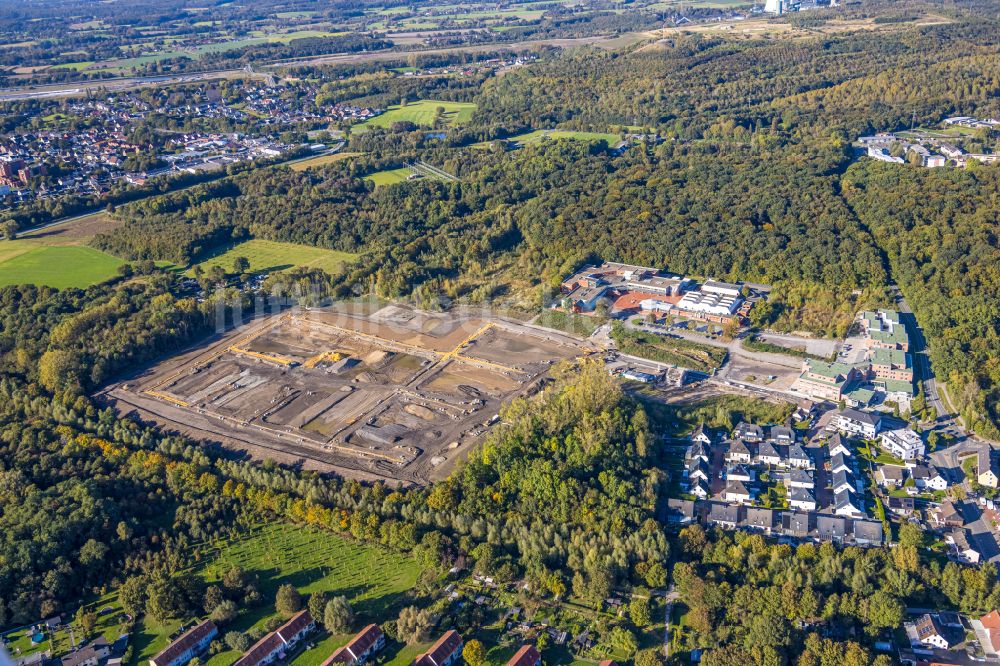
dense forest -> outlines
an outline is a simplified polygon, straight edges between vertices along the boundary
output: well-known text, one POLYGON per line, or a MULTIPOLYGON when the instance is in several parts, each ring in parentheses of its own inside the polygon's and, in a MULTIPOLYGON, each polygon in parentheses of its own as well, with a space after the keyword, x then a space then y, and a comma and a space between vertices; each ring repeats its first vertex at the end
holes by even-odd
POLYGON ((949 395, 959 408, 965 424, 994 439, 1000 439, 1000 285, 1000 193, 1000 169, 995 166, 960 170, 895 169, 876 163, 859 163, 849 170, 844 180, 844 193, 864 224, 869 228, 890 259, 893 275, 911 300, 930 343, 930 351, 936 374, 947 382, 949 395))

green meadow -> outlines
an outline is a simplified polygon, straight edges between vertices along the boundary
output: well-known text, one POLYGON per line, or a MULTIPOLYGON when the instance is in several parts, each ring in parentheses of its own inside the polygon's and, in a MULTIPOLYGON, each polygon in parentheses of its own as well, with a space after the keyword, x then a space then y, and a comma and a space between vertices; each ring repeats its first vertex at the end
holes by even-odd
MULTIPOLYGON (((306 267, 319 268, 329 273, 336 273, 344 264, 354 260, 356 255, 348 253, 303 245, 258 239, 252 239, 224 249, 198 263, 206 271, 216 264, 228 272, 232 270, 235 257, 245 257, 249 260, 251 273, 269 273, 296 267, 306 267)), ((187 272, 192 273, 194 265, 187 272)))
POLYGON ((421 100, 402 106, 398 105, 390 106, 386 112, 359 125, 358 128, 375 127, 389 128, 395 122, 408 121, 420 126, 432 127, 439 107, 444 109, 443 118, 446 125, 457 125, 468 121, 477 107, 474 103, 452 102, 429 100, 421 100))

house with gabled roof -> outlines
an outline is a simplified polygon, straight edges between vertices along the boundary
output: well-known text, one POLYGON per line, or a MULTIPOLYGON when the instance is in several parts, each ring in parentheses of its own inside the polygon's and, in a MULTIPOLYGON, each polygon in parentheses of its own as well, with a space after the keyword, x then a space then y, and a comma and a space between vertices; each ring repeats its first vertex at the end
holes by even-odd
POLYGON ((978 483, 983 486, 996 489, 1000 483, 1000 477, 997 473, 991 448, 989 444, 981 444, 977 452, 977 465, 978 483))
POLYGON ((738 505, 730 504, 725 504, 716 502, 711 505, 707 518, 708 524, 718 526, 729 529, 735 528, 739 522, 740 508, 738 505))
POLYGON ((728 465, 726 469, 726 479, 729 481, 739 481, 745 483, 750 483, 754 481, 756 476, 754 471, 746 466, 741 464, 736 464, 734 465, 728 465))
POLYGON ((450 630, 438 639, 428 652, 418 655, 411 666, 451 666, 459 659, 464 643, 461 636, 455 630, 450 630))
POLYGON ((834 498, 834 513, 839 516, 856 517, 862 517, 866 514, 859 507, 854 494, 849 491, 844 490, 835 493, 834 498))
POLYGON ((954 551, 956 558, 960 561, 973 564, 978 564, 982 558, 982 554, 979 549, 969 537, 970 533, 963 528, 954 528, 945 538, 945 542, 953 546, 954 551))
POLYGON ((303 610, 296 614, 276 630, 264 636, 245 653, 233 666, 262 666, 275 662, 297 645, 305 636, 315 628, 315 622, 307 610, 303 610))
POLYGON ((712 434, 701 422, 697 427, 691 436, 692 443, 700 443, 706 446, 710 446, 713 442, 712 434))
POLYGON ((807 469, 813 467, 813 461, 804 448, 799 443, 794 443, 789 446, 787 452, 787 462, 789 466, 801 469, 807 469))
POLYGON ((810 490, 803 488, 789 488, 787 492, 787 500, 790 508, 802 511, 814 511, 818 507, 814 495, 810 490))
POLYGON ((379 626, 375 624, 370 624, 363 629, 347 644, 335 650, 331 656, 323 662, 322 666, 333 666, 338 663, 347 666, 358 666, 366 662, 369 657, 383 649, 385 645, 385 635, 379 626))
POLYGON ((800 513, 792 511, 787 511, 781 513, 781 531, 786 536, 797 538, 805 538, 810 534, 812 527, 814 514, 810 513, 800 513))
POLYGON ((674 498, 669 498, 667 510, 668 522, 679 524, 686 524, 694 521, 695 515, 695 505, 694 501, 674 498))
POLYGON ((856 483, 852 475, 842 469, 832 473, 831 488, 834 493, 845 492, 856 492, 856 483))
POLYGON ((761 426, 746 422, 741 421, 736 427, 733 432, 734 437, 746 443, 758 443, 764 440, 764 434, 761 426))
POLYGON ((945 527, 961 527, 966 523, 963 515, 950 499, 945 499, 936 507, 928 511, 928 515, 932 524, 936 527, 940 528, 945 527))
POLYGON ((832 541, 839 543, 845 539, 848 533, 847 528, 847 521, 844 517, 821 514, 816 516, 816 531, 819 538, 832 541))
POLYGON ((881 545, 883 542, 883 525, 880 521, 864 520, 853 520, 853 534, 854 542, 859 545, 881 545))
POLYGON ((790 427, 783 425, 775 425, 770 428, 770 440, 779 445, 788 445, 796 441, 795 431, 790 427))
POLYGON ((769 442, 766 441, 759 444, 757 454, 757 461, 762 464, 774 465, 776 466, 782 464, 782 458, 778 450, 769 442))
POLYGON ((906 479, 906 468, 898 465, 883 464, 878 467, 875 474, 875 479, 878 484, 886 488, 898 488, 902 486, 906 479))
POLYGON ((828 453, 831 457, 835 455, 840 454, 846 458, 852 457, 852 453, 850 449, 844 441, 840 433, 835 433, 827 443, 828 453))
POLYGON ((196 656, 207 650, 210 644, 218 635, 218 629, 214 622, 207 620, 191 628, 171 643, 159 653, 149 660, 150 666, 185 666, 196 656))
POLYGON ((726 484, 723 494, 724 499, 728 502, 733 502, 743 504, 747 504, 752 503, 756 493, 744 483, 741 481, 731 481, 726 484))
POLYGON ((810 471, 802 469, 792 469, 787 475, 785 482, 786 488, 800 488, 812 491, 815 489, 815 482, 813 474, 810 471))
POLYGON ((940 491, 945 490, 949 487, 949 483, 936 466, 915 465, 910 468, 910 475, 914 480, 916 487, 922 490, 927 489, 940 491))
POLYGON ((694 441, 687 449, 685 455, 685 460, 689 461, 696 460, 710 461, 711 457, 711 452, 707 445, 699 441, 694 441))
POLYGON ((905 518, 913 514, 915 510, 915 503, 913 497, 899 497, 889 496, 885 502, 885 508, 893 514, 900 517, 905 518))
POLYGON ((852 469, 846 457, 839 453, 837 453, 830 457, 830 471, 832 475, 839 472, 851 473, 852 469))
POLYGON ((506 666, 541 666, 542 662, 541 656, 535 646, 529 644, 521 647, 508 661, 506 666))
POLYGON ((745 515, 740 527, 754 531, 762 532, 769 535, 774 527, 775 512, 771 509, 763 508, 746 507, 745 515))
POLYGON ((930 647, 947 650, 962 641, 957 632, 952 630, 941 623, 937 616, 932 614, 924 614, 914 624, 916 635, 921 644, 930 647))
POLYGON ((1000 653, 1000 612, 993 610, 980 618, 979 621, 984 631, 987 641, 979 640, 988 656, 994 656, 1000 653))
POLYGON ((882 418, 880 414, 860 410, 851 408, 847 408, 836 414, 830 424, 844 435, 851 437, 859 437, 867 439, 875 439, 882 427, 882 418))
POLYGON ((705 461, 700 458, 693 458, 688 461, 686 466, 687 470, 687 478, 690 483, 700 479, 705 481, 709 480, 709 468, 705 461))
POLYGON ((748 445, 742 440, 730 441, 726 456, 726 462, 748 464, 751 462, 753 455, 748 445))
POLYGON ((705 480, 700 479, 689 486, 689 493, 700 499, 706 499, 710 493, 709 488, 705 480))

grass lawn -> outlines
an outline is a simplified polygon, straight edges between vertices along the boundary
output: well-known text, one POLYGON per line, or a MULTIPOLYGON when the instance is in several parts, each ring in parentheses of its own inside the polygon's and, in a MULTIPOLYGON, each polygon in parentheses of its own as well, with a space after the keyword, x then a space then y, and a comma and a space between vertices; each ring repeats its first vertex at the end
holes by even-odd
POLYGON ((409 121, 421 126, 432 127, 437 108, 442 106, 445 110, 443 116, 444 124, 451 125, 461 124, 468 121, 476 107, 475 103, 467 103, 427 100, 415 101, 404 106, 394 105, 389 107, 386 112, 359 125, 359 129, 374 127, 390 127, 394 122, 409 121))
MULTIPOLYGON (((286 582, 293 585, 305 596, 319 591, 348 597, 358 618, 356 626, 394 616, 403 593, 414 585, 419 574, 419 565, 408 557, 372 546, 348 540, 333 533, 284 523, 272 523, 253 528, 239 539, 197 546, 200 560, 192 570, 210 583, 216 583, 231 566, 238 565, 257 578, 263 601, 260 605, 242 609, 237 618, 223 629, 223 633, 233 630, 244 631, 261 625, 275 614, 273 600, 278 587, 286 582)), ((129 666, 143 664, 166 645, 168 636, 179 627, 179 621, 159 625, 144 617, 137 625, 133 638, 133 657, 129 666)), ((325 636, 317 640, 315 648, 304 652, 293 660, 294 666, 314 666, 326 659, 335 648, 346 643, 350 636, 325 636)), ((229 666, 239 655, 228 651, 211 658, 211 666, 229 666)))
POLYGON ((607 320, 598 316, 578 315, 561 310, 546 308, 538 317, 534 323, 538 325, 585 337, 592 335, 596 329, 607 320))
POLYGON ((409 167, 394 169, 376 172, 364 177, 371 181, 377 186, 388 185, 405 181, 414 173, 409 167))
POLYGON ((670 364, 699 371, 708 372, 721 365, 727 353, 724 348, 704 345, 681 338, 664 336, 628 328, 616 322, 612 330, 611 335, 619 350, 623 353, 663 363, 670 364))
MULTIPOLYGON (((27 656, 40 651, 51 650, 54 656, 67 652, 71 649, 71 633, 65 625, 51 632, 46 632, 44 640, 39 644, 32 643, 30 630, 20 630, 11 632, 5 635, 9 642, 8 649, 12 656, 16 658, 27 656)), ((103 635, 111 644, 125 632, 125 618, 117 604, 117 597, 112 593, 92 601, 91 607, 98 615, 93 635, 86 638, 92 639, 103 635)), ((75 638, 79 643, 82 638, 77 631, 75 638)))
POLYGON ((335 153, 327 154, 293 162, 288 165, 293 171, 303 171, 315 167, 321 166, 361 155, 361 153, 355 152, 339 152, 335 153))
POLYGON ((80 245, 51 245, 40 239, 27 238, 11 241, 0 241, 0 286, 29 283, 63 289, 73 287, 85 287, 114 277, 117 269, 123 262, 117 258, 92 248, 80 245))
POLYGON ((555 130, 537 130, 524 134, 510 137, 507 141, 523 145, 535 144, 547 139, 562 139, 564 138, 585 141, 602 141, 606 142, 608 146, 614 146, 621 140, 618 134, 577 131, 555 130))
MULTIPOLYGON (((217 264, 227 271, 232 271, 235 257, 244 256, 250 261, 250 273, 269 273, 295 267, 312 267, 319 268, 329 273, 336 273, 343 264, 354 260, 356 255, 348 253, 303 245, 258 239, 254 239, 230 247, 198 263, 206 271, 217 264)), ((189 274, 193 273, 193 266, 188 270, 189 274)))

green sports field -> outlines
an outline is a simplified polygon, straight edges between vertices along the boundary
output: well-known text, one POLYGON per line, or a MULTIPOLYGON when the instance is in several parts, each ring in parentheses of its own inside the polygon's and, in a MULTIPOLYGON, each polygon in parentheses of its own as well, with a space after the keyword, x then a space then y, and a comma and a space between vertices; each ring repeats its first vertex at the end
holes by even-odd
POLYGON ((85 287, 114 277, 121 260, 92 248, 80 245, 50 245, 35 238, 0 242, 0 286, 28 283, 62 289, 73 287, 85 287))
POLYGON ((389 107, 386 112, 359 125, 358 128, 375 127, 390 127, 394 122, 410 121, 419 126, 432 127, 439 106, 444 108, 443 118, 446 124, 451 125, 461 124, 469 120, 476 108, 476 104, 472 103, 452 102, 428 100, 422 100, 409 103, 405 106, 394 105, 389 107))
MULTIPOLYGON (((250 261, 250 273, 269 273, 296 267, 312 267, 319 268, 329 273, 336 273, 344 264, 354 260, 356 255, 348 253, 296 244, 255 239, 232 246, 197 264, 207 271, 214 265, 218 265, 228 272, 232 271, 235 257, 244 256, 250 261)), ((193 271, 193 265, 188 273, 193 271)))

